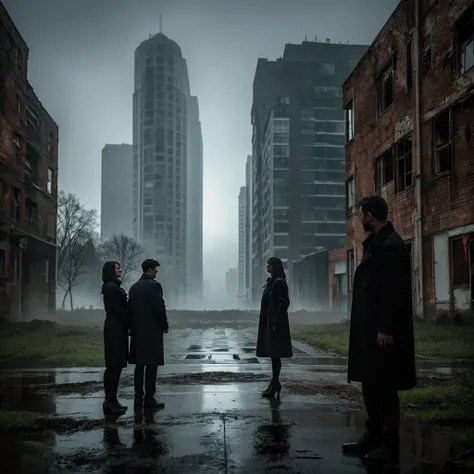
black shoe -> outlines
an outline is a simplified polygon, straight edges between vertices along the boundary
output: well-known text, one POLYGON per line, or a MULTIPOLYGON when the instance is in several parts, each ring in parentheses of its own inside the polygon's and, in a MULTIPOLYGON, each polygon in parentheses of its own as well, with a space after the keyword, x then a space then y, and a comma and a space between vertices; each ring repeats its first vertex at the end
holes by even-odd
POLYGON ((158 402, 155 398, 151 398, 149 399, 145 399, 144 407, 148 409, 163 409, 165 406, 166 405, 162 402, 158 402))
POLYGON ((105 400, 103 404, 103 410, 105 414, 123 414, 126 410, 126 408, 121 408, 121 405, 120 405, 116 402, 109 400, 105 400))
POLYGON ((125 411, 129 410, 128 409, 128 407, 124 405, 120 404, 117 398, 116 397, 113 401, 119 408, 125 411))
POLYGON ((261 392, 262 396, 270 391, 272 386, 272 383, 271 380, 267 389, 261 392))
POLYGON ((281 385, 282 384, 278 381, 272 381, 268 390, 267 391, 262 393, 262 397, 265 398, 272 398, 276 395, 277 395, 277 399, 280 399, 281 385))
POLYGON ((342 445, 343 452, 347 454, 361 454, 366 453, 375 448, 379 447, 380 441, 380 434, 368 431, 366 431, 360 439, 354 442, 349 442, 342 445))
POLYGON ((365 460, 370 461, 383 462, 393 464, 398 464, 399 460, 400 449, 400 443, 398 435, 398 431, 393 433, 384 433, 381 438, 379 446, 373 448, 368 451, 364 458, 365 460))

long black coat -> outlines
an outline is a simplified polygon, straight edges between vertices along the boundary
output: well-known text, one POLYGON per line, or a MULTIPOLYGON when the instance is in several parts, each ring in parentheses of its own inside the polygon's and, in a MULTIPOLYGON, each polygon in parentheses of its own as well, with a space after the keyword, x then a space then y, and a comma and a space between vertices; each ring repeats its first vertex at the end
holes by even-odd
POLYGON ((119 366, 123 367, 127 366, 129 345, 128 330, 127 303, 127 296, 124 290, 121 288, 118 280, 109 280, 104 282, 102 291, 103 295, 104 306, 106 313, 106 317, 104 325, 104 341, 105 363, 106 367, 115 367, 119 366))
POLYGON ((291 358, 293 355, 288 313, 288 309, 290 304, 288 288, 286 281, 281 278, 273 279, 269 278, 264 288, 261 302, 256 353, 257 357, 286 358, 291 358), (273 332, 273 326, 277 328, 273 332))
POLYGON ((157 282, 145 273, 131 288, 129 292, 129 310, 131 331, 130 362, 137 365, 149 365, 160 366, 164 365, 164 352, 163 333, 168 330, 168 323, 165 303, 163 297, 163 290, 161 284, 157 282))
POLYGON ((364 243, 364 253, 361 261, 355 272, 352 301, 348 369, 348 382, 355 381, 364 383, 389 386, 401 390, 413 388, 416 384, 413 315, 411 283, 411 266, 410 257, 403 239, 395 231, 393 225, 389 222, 376 234, 371 234, 364 243), (393 336, 394 342, 390 347, 380 347, 377 343, 377 332, 393 336))

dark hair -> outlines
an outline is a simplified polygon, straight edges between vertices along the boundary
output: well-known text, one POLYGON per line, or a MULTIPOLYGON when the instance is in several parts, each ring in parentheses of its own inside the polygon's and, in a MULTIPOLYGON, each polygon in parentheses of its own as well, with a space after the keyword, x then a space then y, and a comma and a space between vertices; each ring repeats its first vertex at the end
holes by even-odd
POLYGON ((358 206, 362 211, 365 216, 369 213, 373 216, 373 218, 379 221, 386 221, 388 216, 388 206, 385 200, 379 196, 373 195, 364 197, 358 202, 358 206))
POLYGON ((102 288, 102 293, 103 293, 105 285, 108 282, 115 282, 120 285, 120 282, 115 274, 115 267, 117 264, 120 268, 120 263, 116 261, 108 261, 104 263, 102 270, 102 279, 103 283, 102 288))
POLYGON ((284 271, 283 264, 283 262, 277 257, 272 257, 268 259, 267 264, 272 266, 272 270, 273 270, 271 275, 273 279, 280 278, 286 280, 286 275, 284 271))
POLYGON ((157 260, 151 259, 147 259, 145 260, 144 260, 141 266, 144 273, 147 273, 149 270, 154 269, 160 266, 159 262, 157 260))

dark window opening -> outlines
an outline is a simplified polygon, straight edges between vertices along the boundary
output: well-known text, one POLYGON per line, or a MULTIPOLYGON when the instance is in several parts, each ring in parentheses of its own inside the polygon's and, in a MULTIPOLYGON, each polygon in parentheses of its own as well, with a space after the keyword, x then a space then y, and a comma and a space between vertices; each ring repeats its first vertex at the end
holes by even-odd
POLYGON ((376 163, 375 190, 375 194, 382 196, 382 188, 394 180, 394 162, 393 149, 391 148, 381 156, 377 159, 376 163))
POLYGON ((36 224, 37 220, 37 204, 31 200, 26 198, 25 202, 25 206, 26 218, 30 223, 36 224))
POLYGON ((456 43, 458 55, 457 59, 459 72, 462 74, 471 69, 474 65, 474 10, 471 9, 462 16, 456 25, 456 43))
POLYGON ((411 40, 407 43, 406 52, 406 88, 407 92, 411 90, 413 85, 413 75, 412 54, 412 40, 411 40))
POLYGON ((394 96, 394 59, 393 57, 391 63, 382 71, 377 80, 379 111, 382 113, 389 107, 393 104, 394 96))
POLYGON ((432 54, 431 35, 427 35, 424 40, 423 43, 423 74, 427 74, 432 68, 432 54))
POLYGON ((452 282, 453 286, 462 286, 470 284, 470 276, 469 253, 469 248, 462 237, 451 241, 451 251, 452 273, 452 282))
POLYGON ((444 112, 434 119, 435 159, 435 173, 440 174, 451 171, 452 163, 452 138, 451 115, 451 110, 444 112))
POLYGON ((0 249, 0 276, 6 275, 5 274, 5 251, 4 249, 0 249))
POLYGON ((10 246, 9 257, 9 276, 12 280, 17 278, 18 270, 18 251, 17 247, 10 246))
POLYGON ((397 170, 397 191, 402 191, 409 187, 413 185, 412 162, 412 139, 405 139, 396 144, 396 148, 397 160, 396 164, 397 170))
POLYGON ((20 190, 16 188, 12 188, 11 193, 11 217, 13 220, 18 222, 20 219, 20 190))

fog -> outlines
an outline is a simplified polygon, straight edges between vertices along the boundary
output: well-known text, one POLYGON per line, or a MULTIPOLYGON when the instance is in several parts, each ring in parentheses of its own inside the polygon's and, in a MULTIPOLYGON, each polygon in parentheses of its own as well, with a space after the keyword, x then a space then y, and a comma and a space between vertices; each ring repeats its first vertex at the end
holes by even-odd
MULTIPOLYGON (((42 102, 59 126, 60 132, 59 169, 59 188, 75 193, 86 207, 100 210, 101 168, 101 151, 106 143, 132 143, 134 51, 142 41, 159 31, 159 16, 162 15, 163 32, 179 44, 186 60, 192 94, 198 97, 204 146, 203 255, 205 288, 203 301, 184 300, 179 303, 181 308, 218 309, 239 305, 238 301, 230 301, 225 289, 225 272, 238 264, 238 193, 245 180, 245 160, 252 151, 251 111, 253 96, 252 86, 258 58, 275 60, 281 56, 286 43, 301 43, 306 37, 337 43, 370 44, 397 5, 398 0, 292 0, 227 0, 103 0, 99 1, 47 0, 2 0, 30 49, 28 76, 42 102)), ((74 307, 101 306, 100 290, 85 289, 81 285, 74 289, 74 307)), ((58 302, 63 300, 58 290, 58 302)), ((164 280, 165 297, 168 289, 164 280)))

